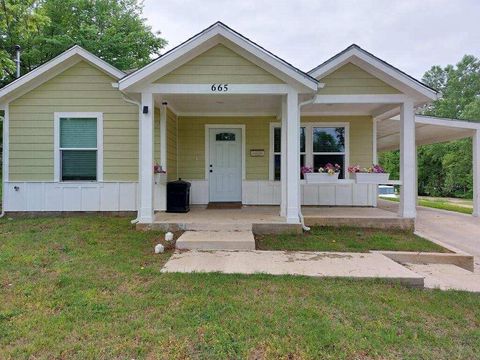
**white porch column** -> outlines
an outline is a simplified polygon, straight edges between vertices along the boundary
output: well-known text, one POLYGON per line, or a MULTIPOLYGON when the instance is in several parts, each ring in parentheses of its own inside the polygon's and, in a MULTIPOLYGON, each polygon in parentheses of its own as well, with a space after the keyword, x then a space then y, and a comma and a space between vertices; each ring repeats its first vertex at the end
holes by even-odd
POLYGON ((286 204, 286 217, 287 223, 299 223, 300 189, 300 172, 299 149, 299 141, 300 121, 298 105, 298 92, 293 89, 289 89, 286 98, 286 119, 287 123, 285 127, 287 148, 286 161, 286 185, 287 189, 286 204))
POLYGON ((140 123, 139 126, 139 194, 140 201, 139 208, 139 214, 138 219, 140 223, 151 223, 153 220, 153 163, 154 125, 153 120, 154 114, 153 101, 153 97, 152 93, 146 92, 142 92, 141 99, 141 112, 139 118, 140 123), (148 112, 144 113, 145 108, 147 107, 148 112))
POLYGON ((472 215, 476 217, 480 216, 480 130, 476 130, 472 140, 473 150, 473 211, 472 215))
POLYGON ((280 167, 281 173, 280 177, 281 187, 281 195, 280 216, 285 217, 287 213, 286 209, 287 205, 287 163, 286 159, 287 153, 287 137, 286 133, 287 125, 287 97, 283 95, 282 100, 281 127, 281 163, 280 167))
POLYGON ((416 156, 415 125, 414 106, 413 101, 409 99, 401 105, 400 122, 400 176, 401 184, 399 215, 405 218, 415 218, 416 214, 416 172, 415 168, 416 164, 415 154, 416 156))

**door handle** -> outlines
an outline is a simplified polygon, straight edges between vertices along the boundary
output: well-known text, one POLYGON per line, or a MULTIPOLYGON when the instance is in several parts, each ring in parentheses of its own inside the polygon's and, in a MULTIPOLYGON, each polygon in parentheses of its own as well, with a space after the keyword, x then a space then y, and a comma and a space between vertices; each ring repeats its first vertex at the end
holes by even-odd
POLYGON ((213 170, 211 169, 208 171, 211 173, 213 173, 213 170))

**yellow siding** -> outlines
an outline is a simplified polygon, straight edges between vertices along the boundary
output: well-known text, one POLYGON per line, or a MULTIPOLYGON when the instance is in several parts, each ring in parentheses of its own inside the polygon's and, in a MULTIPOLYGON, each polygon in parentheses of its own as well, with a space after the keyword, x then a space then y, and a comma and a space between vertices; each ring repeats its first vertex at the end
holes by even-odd
POLYGON ((271 74, 223 45, 218 45, 201 54, 195 58, 162 77, 154 82, 161 83, 197 84, 214 83, 253 84, 283 83, 283 82, 271 74))
POLYGON ((330 116, 326 117, 316 116, 301 117, 301 123, 316 122, 349 122, 349 150, 350 160, 349 158, 350 165, 358 164, 363 167, 367 167, 371 165, 373 160, 373 122, 372 117, 368 116, 330 116))
POLYGON ((167 168, 168 172, 167 176, 168 180, 175 180, 178 178, 177 169, 177 118, 175 114, 168 108, 167 115, 167 168))
POLYGON ((320 79, 320 82, 325 83, 325 87, 318 93, 322 94, 373 94, 397 94, 401 92, 357 66, 351 63, 348 63, 325 77, 320 79))
POLYGON ((119 91, 114 89, 110 84, 115 80, 92 66, 85 62, 80 62, 57 76, 17 99, 10 104, 10 161, 9 165, 10 179, 14 181, 53 181, 54 136, 53 132, 54 112, 102 112, 104 120, 104 181, 138 181, 138 107, 123 100, 119 91))
POLYGON ((154 156, 154 162, 156 162, 160 164, 160 156, 161 152, 160 141, 160 111, 157 107, 154 110, 154 153, 153 158, 154 156))
POLYGON ((230 117, 226 118, 220 117, 178 117, 178 176, 187 179, 205 179, 205 124, 245 124, 246 140, 246 154, 245 152, 246 176, 247 180, 268 180, 269 162, 269 135, 270 123, 278 121, 273 117, 230 117), (265 149, 265 157, 250 157, 250 149, 265 149))

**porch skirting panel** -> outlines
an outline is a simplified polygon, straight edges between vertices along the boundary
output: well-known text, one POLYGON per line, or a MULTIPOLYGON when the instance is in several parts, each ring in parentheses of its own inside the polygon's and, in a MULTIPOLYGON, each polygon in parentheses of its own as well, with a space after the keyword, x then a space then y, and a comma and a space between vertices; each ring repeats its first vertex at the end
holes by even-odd
POLYGON ((6 182, 4 189, 5 189, 3 206, 6 212, 35 212, 46 211, 50 212, 87 211, 100 211, 105 212, 128 211, 136 211, 138 208, 137 204, 138 194, 138 182, 103 182, 97 183, 73 182, 69 183, 47 182, 6 182))
MULTIPOLYGON (((302 182, 300 195, 302 205, 323 206, 376 206, 377 192, 377 186, 370 184, 357 184, 352 180, 340 180, 336 183, 332 184, 307 184, 302 182)), ((242 202, 246 205, 280 205, 281 197, 281 183, 278 181, 255 181, 247 180, 242 182, 242 202)), ((209 202, 208 195, 208 182, 203 180, 188 180, 192 183, 191 192, 191 204, 206 204, 209 202)))

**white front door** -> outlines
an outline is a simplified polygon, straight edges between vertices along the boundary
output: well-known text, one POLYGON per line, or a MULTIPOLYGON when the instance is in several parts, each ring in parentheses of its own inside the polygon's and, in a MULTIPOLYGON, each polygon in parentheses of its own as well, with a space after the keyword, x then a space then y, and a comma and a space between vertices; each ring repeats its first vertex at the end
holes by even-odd
POLYGON ((242 131, 238 128, 212 128, 208 130, 209 132, 209 161, 208 165, 209 185, 209 202, 237 202, 241 201, 242 175, 242 131))

